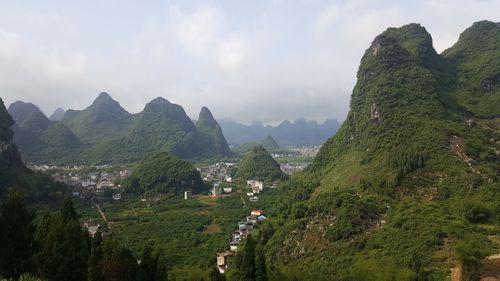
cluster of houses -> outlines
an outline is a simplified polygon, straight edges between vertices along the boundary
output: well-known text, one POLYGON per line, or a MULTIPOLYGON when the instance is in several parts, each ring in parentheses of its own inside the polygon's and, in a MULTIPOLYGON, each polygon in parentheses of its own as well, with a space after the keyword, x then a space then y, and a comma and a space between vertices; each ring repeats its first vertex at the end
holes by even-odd
POLYGON ((236 165, 236 163, 216 163, 216 164, 198 167, 197 166, 197 171, 200 172, 201 177, 205 181, 219 181, 232 182, 231 172, 234 168, 236 165))
POLYGON ((89 194, 103 195, 105 190, 111 190, 113 199, 116 200, 121 200, 120 186, 115 184, 116 181, 127 177, 133 172, 131 170, 123 168, 115 169, 111 165, 87 166, 80 166, 66 167, 54 166, 41 165, 37 166, 31 166, 32 169, 45 172, 52 175, 53 179, 56 181, 64 183, 71 187, 72 193, 74 197, 82 197, 89 194))
MULTIPOLYGON (((248 193, 247 191, 247 197, 248 195, 250 201, 252 202, 256 202, 258 201, 258 197, 257 194, 258 194, 264 190, 264 182, 256 180, 248 180, 247 182, 247 186, 249 189, 248 193)), ((271 188, 276 188, 275 184, 268 187, 271 188)))
POLYGON ((215 197, 223 195, 225 193, 231 193, 233 190, 233 188, 228 186, 224 186, 219 182, 215 182, 211 190, 211 194, 215 197))
POLYGON ((283 163, 281 164, 280 165, 280 169, 285 173, 290 175, 294 173, 299 172, 305 169, 308 165, 309 164, 303 163, 283 163))
POLYGON ((266 220, 267 218, 263 210, 257 209, 251 211, 250 215, 246 217, 246 220, 238 222, 238 230, 233 231, 230 243, 230 249, 226 251, 217 253, 217 267, 220 273, 224 273, 228 266, 228 260, 233 256, 240 246, 245 237, 253 232, 255 224, 260 221, 266 220))

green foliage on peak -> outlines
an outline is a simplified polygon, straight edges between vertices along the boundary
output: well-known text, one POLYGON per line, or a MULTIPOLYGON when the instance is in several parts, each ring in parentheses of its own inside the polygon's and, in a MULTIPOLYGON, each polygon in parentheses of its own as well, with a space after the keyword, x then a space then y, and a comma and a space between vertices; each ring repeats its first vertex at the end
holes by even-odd
POLYGON ((452 69, 456 74, 456 81, 452 91, 455 98, 455 102, 463 111, 481 118, 490 118, 500 116, 500 66, 498 62, 500 58, 500 23, 496 23, 487 21, 481 21, 474 24, 462 33, 457 43, 443 52, 443 56, 450 62, 452 69))
POLYGON ((470 252, 470 259, 462 256, 462 248, 454 248, 454 244, 467 239, 467 235, 476 235, 480 242, 476 244, 479 248, 500 252, 499 232, 484 230, 478 223, 488 224, 493 230, 500 222, 499 196, 500 188, 500 127, 496 96, 496 82, 485 78, 498 76, 500 61, 497 45, 498 24, 483 21, 465 32, 455 46, 438 56, 432 47, 432 39, 421 25, 412 24, 397 28, 390 28, 376 38, 361 60, 347 118, 337 134, 324 144, 310 167, 281 186, 283 193, 278 222, 283 224, 266 245, 266 255, 280 266, 288 266, 318 272, 323 276, 337 276, 339 280, 359 280, 369 276, 376 276, 375 280, 446 280, 450 268, 458 263, 472 268, 466 269, 473 273, 478 270, 477 253, 470 252), (388 260, 384 267, 377 270, 375 260, 388 260), (473 39, 477 34, 482 34, 476 45, 473 39), (477 103, 468 103, 475 98, 477 103))
MULTIPOLYGON (((208 148, 213 151, 211 153, 215 155, 219 155, 224 157, 228 157, 232 156, 232 154, 228 144, 223 134, 220 126, 213 116, 209 109, 203 106, 199 114, 199 117, 196 123, 196 126, 201 138, 202 146, 208 148)), ((210 150, 206 152, 210 154, 210 150)))
POLYGON ((35 105, 18 101, 9 106, 9 113, 16 117, 14 119, 16 122, 14 128, 14 141, 23 157, 24 161, 31 163, 63 163, 72 161, 76 162, 79 154, 84 146, 76 135, 68 128, 63 123, 50 121, 35 105))
POLYGON ((190 162, 181 160, 170 154, 165 152, 147 155, 136 167, 132 175, 127 180, 126 189, 130 192, 140 194, 144 192, 153 193, 162 193, 179 194, 185 190, 190 190, 196 193, 201 191, 203 187, 202 180, 199 173, 190 162))
POLYGON ((133 116, 124 109, 121 106, 118 102, 114 100, 106 93, 101 93, 91 105, 83 110, 68 110, 61 120, 68 127, 84 142, 97 143, 123 136, 130 130, 134 123, 133 116))
POLYGON ((277 180, 286 178, 285 174, 281 171, 280 166, 269 154, 265 148, 261 146, 255 147, 245 155, 239 164, 237 170, 235 177, 240 180, 244 181, 249 180, 261 180, 269 183, 277 180))
POLYGON ((147 104, 142 112, 134 115, 128 113, 114 100, 106 93, 101 93, 91 105, 83 110, 68 110, 60 121, 51 121, 33 104, 18 102, 13 103, 9 108, 16 117, 15 134, 15 140, 25 161, 36 164, 59 164, 96 163, 127 163, 140 161, 146 154, 154 152, 168 152, 185 159, 208 159, 228 157, 232 155, 221 129, 208 109, 204 107, 200 113, 200 119, 196 127, 180 105, 174 104, 161 97, 156 98, 147 104))

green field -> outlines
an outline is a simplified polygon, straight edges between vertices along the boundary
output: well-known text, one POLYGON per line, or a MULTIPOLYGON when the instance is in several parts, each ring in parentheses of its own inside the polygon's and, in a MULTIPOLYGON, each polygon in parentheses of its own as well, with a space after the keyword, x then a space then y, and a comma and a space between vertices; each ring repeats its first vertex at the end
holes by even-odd
MULTIPOLYGON (((237 229, 237 223, 247 215, 252 208, 271 208, 274 204, 277 191, 268 189, 260 197, 260 202, 251 203, 244 192, 236 192, 220 198, 199 195, 187 200, 180 197, 166 197, 150 199, 143 201, 137 198, 111 202, 99 203, 109 223, 110 229, 103 227, 103 231, 108 231, 124 245, 132 249, 136 256, 140 256, 142 249, 147 245, 162 251, 166 254, 170 266, 198 266, 202 268, 207 268, 215 263, 216 251, 228 250, 231 233, 237 229)), ((92 218, 104 226, 105 222, 90 201, 79 201, 76 205, 83 221, 92 218)))

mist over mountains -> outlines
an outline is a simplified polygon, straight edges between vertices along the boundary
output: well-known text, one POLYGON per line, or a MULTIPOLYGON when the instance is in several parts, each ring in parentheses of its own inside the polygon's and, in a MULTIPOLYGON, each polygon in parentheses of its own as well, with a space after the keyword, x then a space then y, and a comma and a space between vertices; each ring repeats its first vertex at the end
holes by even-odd
POLYGON ((340 126, 339 120, 334 119, 327 119, 321 124, 314 120, 307 120, 303 118, 298 119, 292 122, 288 120, 281 122, 278 126, 264 125, 260 122, 255 121, 249 125, 242 124, 227 118, 218 121, 226 138, 230 145, 237 146, 247 143, 260 141, 270 135, 280 146, 299 145, 320 145, 330 137, 333 136, 340 126))

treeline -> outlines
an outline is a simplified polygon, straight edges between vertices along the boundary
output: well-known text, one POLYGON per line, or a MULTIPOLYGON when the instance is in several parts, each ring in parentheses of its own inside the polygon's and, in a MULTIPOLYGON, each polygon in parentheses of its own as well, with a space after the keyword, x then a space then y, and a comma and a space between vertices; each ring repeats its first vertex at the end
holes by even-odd
POLYGON ((38 215, 27 207, 22 194, 16 191, 11 191, 0 207, 0 240, 2 244, 0 248, 0 280, 42 281, 46 280, 57 281, 162 281, 169 280, 169 269, 165 254, 157 249, 145 247, 139 258, 134 257, 133 253, 111 236, 103 237, 98 231, 93 237, 81 226, 70 196, 65 197, 59 211, 42 215, 38 215))

